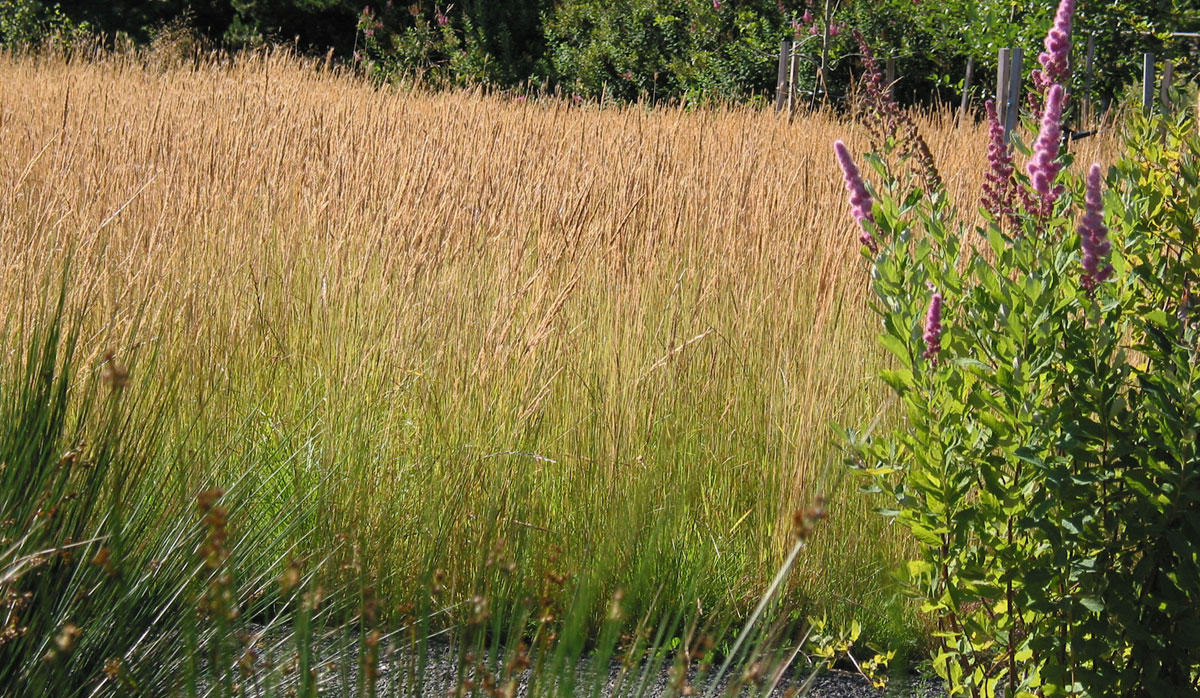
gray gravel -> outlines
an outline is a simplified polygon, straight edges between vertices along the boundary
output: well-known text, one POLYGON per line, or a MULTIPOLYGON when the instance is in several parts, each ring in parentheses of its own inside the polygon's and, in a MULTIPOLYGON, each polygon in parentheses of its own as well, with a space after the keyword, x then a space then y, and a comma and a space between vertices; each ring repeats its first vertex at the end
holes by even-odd
MULTIPOLYGON (((939 681, 914 675, 893 678, 885 695, 876 691, 866 679, 854 673, 830 669, 812 679, 807 696, 814 698, 878 698, 883 695, 905 698, 942 698, 945 694, 939 681)), ((317 644, 318 687, 321 695, 335 697, 359 695, 356 690, 358 648, 352 640, 327 639, 317 644), (351 666, 341 665, 337 659, 349 657, 351 666)), ((607 670, 607 677, 599 695, 603 698, 665 698, 678 695, 678 686, 672 685, 669 667, 639 667, 623 674, 618 663, 612 661, 607 670)), ((448 643, 434 639, 427 644, 427 655, 420 680, 422 698, 443 698, 456 695, 472 695, 469 691, 460 694, 459 652, 448 643)), ((379 666, 378 696, 413 696, 416 692, 410 682, 416 665, 415 654, 401 650, 382 660, 379 666)), ((810 677, 793 668, 784 672, 770 696, 790 696, 789 691, 800 687, 810 677)), ((575 695, 590 697, 596 674, 586 658, 578 664, 575 695)), ((290 638, 272 633, 276 639, 267 644, 263 657, 286 658, 292 653, 290 638)), ((515 696, 526 698, 531 695, 529 683, 531 671, 527 669, 516 676, 515 696)), ((713 691, 702 685, 692 686, 696 696, 727 696, 727 680, 713 691)), ((565 689, 556 689, 543 683, 535 689, 536 695, 562 695, 565 689)), ((762 696, 765 689, 752 687, 741 690, 740 696, 762 696)), ((466 678, 482 685, 484 679, 468 671, 466 678)), ((491 695, 479 689, 474 695, 485 696, 491 695)), ((282 667, 289 660, 274 661, 282 667)), ((249 695, 263 695, 251 688, 249 695)))

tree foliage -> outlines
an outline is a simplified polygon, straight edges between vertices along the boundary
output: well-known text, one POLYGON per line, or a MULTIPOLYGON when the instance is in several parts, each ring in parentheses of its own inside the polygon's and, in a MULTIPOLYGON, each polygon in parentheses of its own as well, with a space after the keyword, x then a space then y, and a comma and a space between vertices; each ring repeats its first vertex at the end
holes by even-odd
MULTIPOLYGON (((147 41, 159 26, 185 21, 214 43, 234 47, 265 41, 297 44, 302 51, 321 55, 331 49, 344 60, 353 60, 356 50, 380 77, 419 76, 441 85, 486 83, 501 86, 544 84, 589 97, 680 99, 741 99, 769 95, 775 88, 778 46, 783 39, 799 40, 798 85, 809 94, 818 88, 817 71, 823 54, 829 58, 829 94, 839 98, 853 85, 854 43, 848 39, 849 29, 859 30, 884 58, 895 58, 899 80, 896 91, 902 101, 954 100, 959 96, 968 57, 976 61, 975 86, 980 95, 989 89, 999 47, 1018 45, 1034 56, 1051 20, 1044 3, 1011 0, 596 0, 459 0, 455 2, 368 0, 117 0, 100 4, 85 0, 6 0, 0 4, 0 21, 12 27, 24 21, 29 29, 0 37, 6 43, 26 43, 39 29, 28 17, 55 13, 110 36, 119 32, 147 41)), ((1182 72, 1195 72, 1196 42, 1170 37, 1172 31, 1200 29, 1200 16, 1194 0, 1118 0, 1114 2, 1081 2, 1077 18, 1078 34, 1095 36, 1097 64, 1094 86, 1102 96, 1116 96, 1123 85, 1136 78, 1143 50, 1177 62, 1182 72)), ((1084 40, 1077 40, 1075 64, 1082 65, 1084 40)))
POLYGON ((549 70, 569 90, 592 97, 606 94, 623 99, 680 95, 730 98, 763 93, 774 88, 776 60, 784 17, 777 3, 767 0, 723 4, 704 0, 617 0, 570 0, 560 3, 545 25, 549 70))

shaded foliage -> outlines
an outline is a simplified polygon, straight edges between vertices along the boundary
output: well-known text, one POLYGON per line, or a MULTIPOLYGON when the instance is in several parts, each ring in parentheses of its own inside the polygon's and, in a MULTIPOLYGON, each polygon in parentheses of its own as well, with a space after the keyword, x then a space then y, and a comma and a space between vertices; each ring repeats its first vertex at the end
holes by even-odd
MULTIPOLYGON (((436 85, 484 84, 507 87, 533 83, 592 98, 689 100, 767 98, 775 88, 777 55, 782 39, 799 39, 798 85, 807 96, 818 90, 818 68, 824 55, 828 59, 829 93, 838 99, 853 90, 856 48, 848 30, 859 30, 882 58, 895 58, 899 80, 895 91, 900 102, 952 101, 959 98, 968 59, 974 59, 976 96, 989 92, 999 47, 1024 47, 1028 72, 1052 17, 1047 4, 996 0, 932 2, 905 0, 578 0, 415 2, 339 0, 120 0, 102 4, 83 0, 6 0, 0 3, 0 42, 27 43, 62 30, 63 23, 82 24, 111 37, 121 33, 146 42, 163 26, 185 22, 214 44, 235 48, 262 42, 293 43, 310 55, 331 51, 343 60, 360 60, 380 79, 416 77, 436 85)), ((1095 37, 1097 64, 1093 88, 1104 102, 1120 95, 1124 86, 1137 79, 1143 50, 1176 62, 1177 73, 1195 73, 1197 42, 1172 36, 1172 32, 1200 30, 1200 11, 1193 0, 1123 0, 1116 2, 1079 4, 1073 62, 1081 67, 1088 34, 1095 37)), ((1082 95, 1082 70, 1076 70, 1071 89, 1082 95)))

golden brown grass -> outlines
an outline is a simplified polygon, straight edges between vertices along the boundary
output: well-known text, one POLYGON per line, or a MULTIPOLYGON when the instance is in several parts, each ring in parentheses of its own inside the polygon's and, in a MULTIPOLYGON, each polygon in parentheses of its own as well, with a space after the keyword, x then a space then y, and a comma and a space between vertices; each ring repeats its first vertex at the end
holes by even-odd
MULTIPOLYGON (((879 570, 900 556, 904 543, 843 480, 827 423, 869 420, 883 408, 886 393, 872 377, 878 356, 867 278, 830 143, 843 137, 857 154, 866 149, 862 130, 831 113, 788 120, 753 109, 696 110, 597 109, 466 93, 430 94, 381 89, 276 52, 203 67, 153 68, 120 56, 95 62, 0 59, 0 242, 4 249, 0 310, 10 316, 34 286, 72 250, 77 293, 89 303, 90 351, 131 353, 119 338, 137 322, 136 340, 158 351, 133 369, 135 382, 174 380, 180 404, 175 439, 231 473, 285 464, 279 488, 313 488, 325 511, 310 540, 319 547, 344 532, 362 538, 362 554, 391 576, 383 591, 403 599, 423 569, 454 569, 459 586, 479 584, 478 560, 501 538, 532 578, 551 565, 610 588, 665 589, 668 597, 745 605, 760 592, 785 552, 791 513, 821 490, 833 495, 832 516, 805 559, 796 589, 855 615, 884 615, 879 570)), ((983 171, 984 128, 922 118, 928 141, 954 198, 973 211, 983 171)), ((173 473, 202 485, 207 473, 173 473)), ((1088 140, 1081 160, 1105 147, 1088 140)))

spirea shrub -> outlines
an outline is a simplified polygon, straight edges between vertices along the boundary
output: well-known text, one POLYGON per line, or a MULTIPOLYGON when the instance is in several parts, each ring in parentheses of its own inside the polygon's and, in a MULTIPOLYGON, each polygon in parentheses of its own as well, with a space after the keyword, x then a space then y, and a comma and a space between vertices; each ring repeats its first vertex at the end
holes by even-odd
POLYGON ((1071 0, 1063 0, 1038 86, 1040 111, 1025 122, 1039 131, 1032 152, 1012 152, 995 136, 979 167, 989 174, 978 226, 956 211, 943 190, 913 186, 922 180, 889 165, 904 148, 893 139, 865 159, 874 173, 864 181, 843 145, 837 146, 882 328, 881 342, 895 358, 880 377, 894 389, 901 409, 892 429, 841 430, 850 460, 887 504, 881 511, 911 530, 921 553, 900 574, 936 624, 933 666, 955 696, 1178 696, 1200 694, 1200 441, 1200 279, 1200 141, 1190 117, 1132 121, 1123 158, 1109 169, 1094 163, 1082 177, 1060 147, 1062 108, 1069 103, 1057 66, 1069 40, 1071 0))

